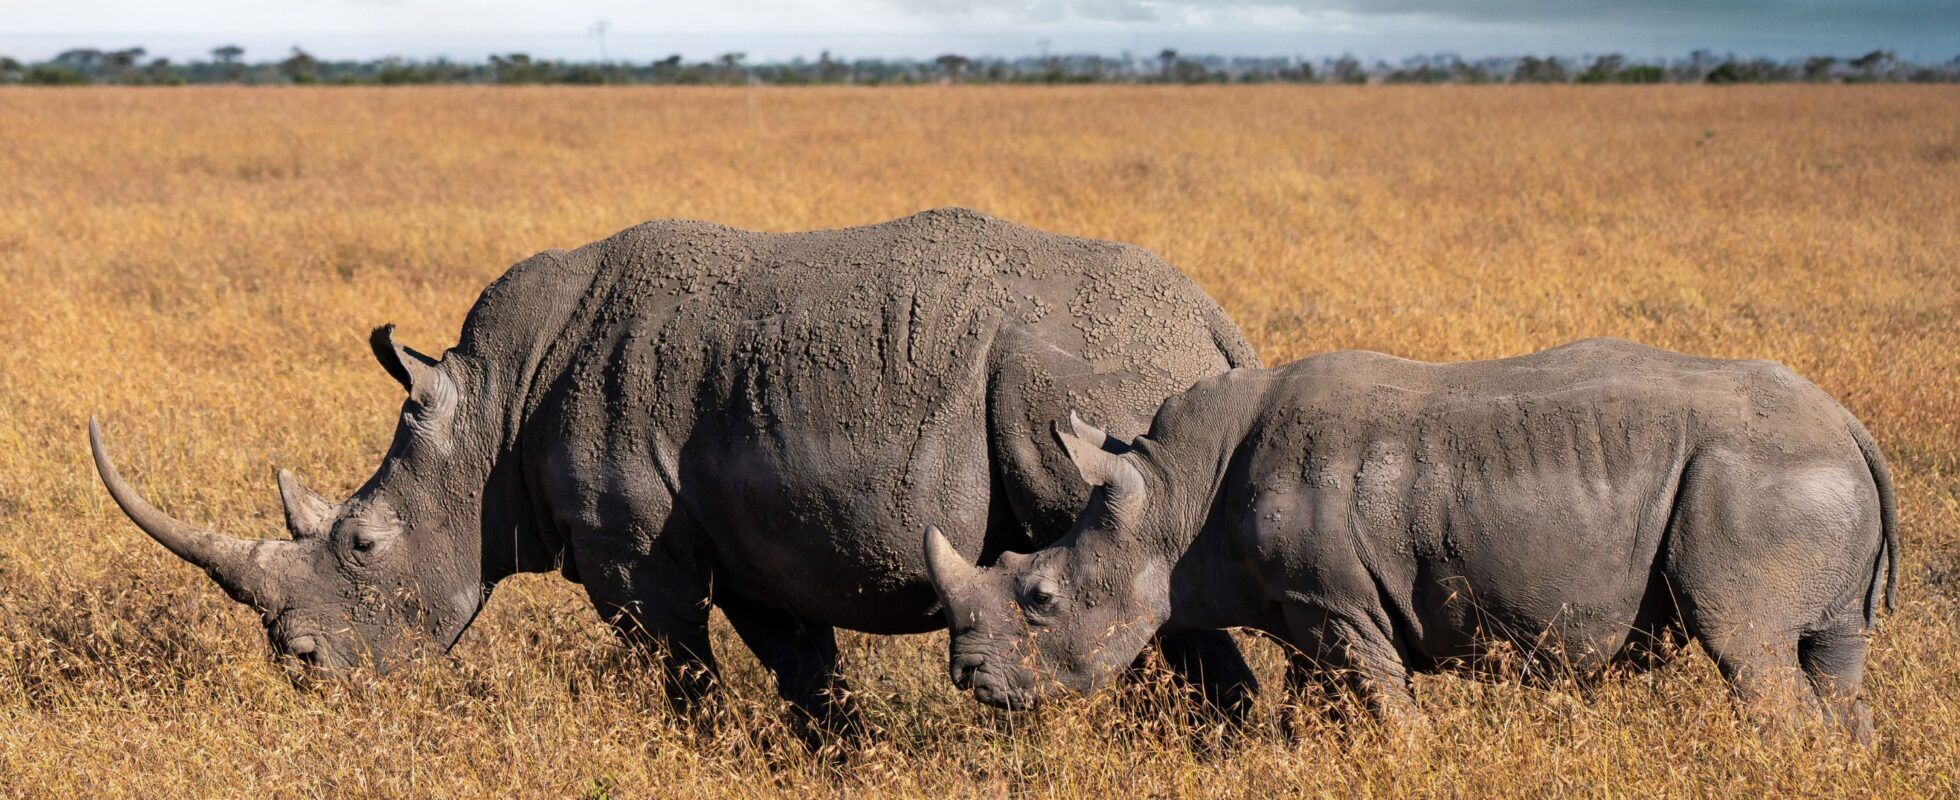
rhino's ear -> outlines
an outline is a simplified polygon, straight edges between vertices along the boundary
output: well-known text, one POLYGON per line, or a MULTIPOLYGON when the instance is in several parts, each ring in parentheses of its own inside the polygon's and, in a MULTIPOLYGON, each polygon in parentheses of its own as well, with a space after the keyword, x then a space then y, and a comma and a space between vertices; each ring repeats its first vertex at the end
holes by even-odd
POLYGON ((372 330, 370 338, 370 346, 377 359, 387 372, 399 382, 409 393, 414 393, 418 385, 425 383, 429 374, 433 372, 437 360, 394 341, 395 325, 391 323, 372 330))
POLYGON ((1131 442, 1122 440, 1083 420, 1071 409, 1069 422, 1075 436, 1087 442, 1092 443, 1109 452, 1120 454, 1128 452, 1131 448, 1131 442))
POLYGON ((390 324, 374 330, 370 337, 371 348, 382 365, 407 391, 412 401, 424 409, 423 422, 446 417, 454 409, 457 397, 456 387, 438 367, 438 360, 395 342, 393 337, 394 325, 390 324))
POLYGON ((1111 452, 1100 442, 1092 442, 1056 423, 1052 430, 1086 483, 1105 488, 1109 505, 1119 513, 1129 513, 1141 508, 1145 497, 1145 482, 1139 469, 1126 456, 1111 452))

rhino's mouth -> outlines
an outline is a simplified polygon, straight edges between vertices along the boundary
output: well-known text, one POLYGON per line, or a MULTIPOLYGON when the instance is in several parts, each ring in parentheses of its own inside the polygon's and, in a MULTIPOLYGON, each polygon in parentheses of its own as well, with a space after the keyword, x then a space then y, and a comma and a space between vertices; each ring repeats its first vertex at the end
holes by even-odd
POLYGON ((297 676, 314 676, 346 669, 353 665, 353 660, 334 645, 333 639, 321 631, 306 627, 294 626, 282 618, 274 623, 269 635, 275 658, 290 667, 297 676))
POLYGON ((330 649, 320 637, 308 634, 287 639, 279 649, 283 655, 295 659, 306 667, 316 669, 333 667, 335 659, 330 649))
POLYGON ((984 655, 970 652, 955 655, 951 662, 953 683, 958 687, 966 690, 978 701, 990 707, 1013 711, 1029 710, 1040 704, 1039 693, 1032 690, 1023 676, 993 668, 994 660, 984 655))
POLYGON ((971 693, 975 700, 987 706, 1007 711, 1029 711, 1041 705, 1041 699, 1033 693, 1008 689, 997 689, 994 684, 981 683, 973 686, 971 693))

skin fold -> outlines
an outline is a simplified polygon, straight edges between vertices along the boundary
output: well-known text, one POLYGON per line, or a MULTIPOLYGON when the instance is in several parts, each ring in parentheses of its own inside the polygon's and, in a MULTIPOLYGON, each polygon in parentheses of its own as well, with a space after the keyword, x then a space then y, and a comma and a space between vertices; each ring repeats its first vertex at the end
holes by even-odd
POLYGON ((1241 626, 1265 632, 1290 645, 1289 686, 1319 685, 1390 723, 1422 725, 1408 686, 1412 673, 1479 668, 1499 649, 1524 662, 1526 677, 1593 676, 1609 666, 1650 667, 1683 635, 1701 642, 1750 714, 1792 726, 1831 723, 1866 741, 1872 728, 1861 688, 1868 639, 1896 586, 1898 547, 1890 474, 1864 427, 1823 391, 1776 363, 1695 358, 1619 340, 1593 339, 1512 359, 1433 365, 1359 351, 1324 354, 1272 369, 1233 369, 1166 401, 1143 437, 1111 436, 1076 419, 1055 431, 1094 493, 1069 534, 1054 546, 978 568, 932 528, 925 549, 952 628, 951 675, 984 703, 1024 709, 1060 692, 1093 690, 1163 631, 1241 626))
MULTIPOLYGON (((391 325, 374 331, 371 349, 408 394, 392 444, 378 471, 352 498, 334 504, 282 472, 279 481, 291 539, 232 540, 168 518, 119 477, 92 420, 91 439, 98 467, 116 500, 140 527, 262 614, 273 649, 326 672, 360 664, 383 669, 417 651, 450 648, 504 576, 555 569, 585 587, 595 607, 628 641, 658 656, 674 703, 691 710, 714 691, 716 664, 708 638, 708 609, 719 606, 813 731, 856 731, 859 722, 836 664, 835 627, 898 635, 939 629, 945 621, 915 538, 930 512, 963 560, 981 564, 1058 539, 1089 494, 1043 424, 1078 402, 1108 409, 1110 425, 1138 433, 1161 400, 1205 377, 1259 362, 1237 329, 1198 287, 1155 256, 1127 245, 1049 234, 962 209, 941 209, 869 227, 791 234, 758 233, 698 222, 652 221, 574 251, 547 251, 514 266, 478 298, 455 347, 435 358, 396 342, 391 325)), ((1166 658, 1220 710, 1242 713, 1256 684, 1228 635, 1215 629, 1163 636, 1166 658)))

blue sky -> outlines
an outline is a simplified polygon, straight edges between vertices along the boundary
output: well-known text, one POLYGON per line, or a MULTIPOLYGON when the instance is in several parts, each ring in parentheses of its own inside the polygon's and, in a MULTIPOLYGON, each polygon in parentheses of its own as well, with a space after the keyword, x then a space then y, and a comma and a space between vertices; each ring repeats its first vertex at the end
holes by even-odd
POLYGON ((610 0, 193 0, 165 3, 154 0, 0 0, 0 54, 41 59, 68 47, 146 47, 154 54, 180 59, 200 57, 219 43, 245 46, 248 60, 280 57, 295 44, 325 58, 411 57, 477 60, 492 52, 525 51, 541 57, 597 59, 602 45, 591 25, 607 20, 606 56, 645 61, 679 52, 691 60, 739 50, 758 60, 814 57, 825 48, 845 57, 929 57, 945 52, 1007 56, 1049 53, 1152 53, 1169 46, 1192 54, 1329 56, 1349 53, 1372 59, 1451 51, 1467 57, 1531 52, 1576 55, 1620 52, 1637 57, 1678 56, 1699 48, 1748 55, 1854 54, 1885 47, 1911 59, 1944 61, 1960 55, 1960 0, 1653 0, 1631 3, 1602 0, 988 0, 719 0, 695 3, 610 0))

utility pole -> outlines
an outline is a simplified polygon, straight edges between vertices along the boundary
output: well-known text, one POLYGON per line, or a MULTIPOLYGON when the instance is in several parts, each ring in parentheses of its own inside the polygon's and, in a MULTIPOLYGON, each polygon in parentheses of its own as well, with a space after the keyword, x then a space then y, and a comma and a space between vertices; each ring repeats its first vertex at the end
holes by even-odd
POLYGON ((601 54, 601 65, 610 64, 606 46, 606 35, 611 26, 611 22, 602 19, 593 24, 590 29, 591 34, 597 37, 601 54))

